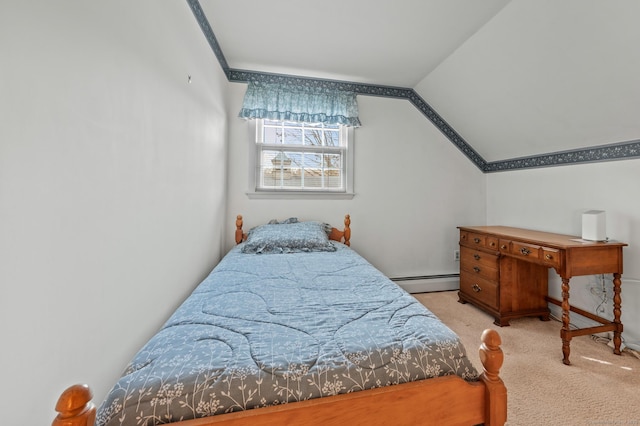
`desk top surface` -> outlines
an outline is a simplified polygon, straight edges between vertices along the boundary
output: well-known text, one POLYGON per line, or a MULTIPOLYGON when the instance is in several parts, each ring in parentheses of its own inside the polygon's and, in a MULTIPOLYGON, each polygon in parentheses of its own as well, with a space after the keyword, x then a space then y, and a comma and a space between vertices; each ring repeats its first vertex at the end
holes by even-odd
POLYGON ((516 239, 520 241, 535 243, 542 245, 551 245, 564 248, 603 246, 626 246, 628 244, 617 241, 610 240, 606 241, 589 241, 581 239, 581 237, 533 230, 506 226, 460 226, 457 228, 470 232, 479 232, 493 235, 501 238, 516 239))

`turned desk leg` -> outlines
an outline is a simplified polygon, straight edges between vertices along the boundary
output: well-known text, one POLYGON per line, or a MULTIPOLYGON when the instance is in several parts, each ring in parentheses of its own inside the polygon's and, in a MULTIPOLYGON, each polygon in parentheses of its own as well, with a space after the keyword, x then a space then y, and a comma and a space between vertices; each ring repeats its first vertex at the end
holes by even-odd
POLYGON ((621 355, 621 350, 620 350, 622 341, 621 336, 623 330, 623 326, 621 322, 621 273, 613 273, 613 287, 614 295, 613 299, 614 307, 613 314, 614 312, 614 319, 615 329, 613 333, 614 354, 621 355))
POLYGON ((566 365, 570 365, 569 357, 570 353, 570 342, 572 337, 570 329, 570 314, 569 293, 570 289, 569 282, 569 278, 562 277, 562 305, 561 303, 562 311, 562 324, 561 335, 562 341, 563 363, 566 365))

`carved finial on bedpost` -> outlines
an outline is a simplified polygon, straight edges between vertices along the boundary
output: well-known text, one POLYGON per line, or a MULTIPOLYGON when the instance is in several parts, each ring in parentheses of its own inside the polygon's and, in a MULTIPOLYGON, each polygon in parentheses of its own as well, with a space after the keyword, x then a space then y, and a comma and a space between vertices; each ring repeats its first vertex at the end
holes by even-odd
POLYGON ((504 357, 503 353, 500 347, 501 339, 498 333, 494 330, 490 329, 485 329, 481 337, 482 343, 479 350, 480 358, 484 368, 484 373, 487 377, 488 380, 493 382, 500 379, 499 376, 499 371, 503 363, 504 357))
POLYGON ((240 244, 243 240, 244 236, 242 228, 243 226, 243 219, 242 215, 237 215, 236 221, 236 225, 235 238, 236 244, 240 244))
POLYGON ((501 339, 498 333, 494 330, 490 329, 486 329, 481 336, 482 343, 479 349, 479 353, 480 359, 483 365, 483 372, 480 377, 486 387, 486 420, 485 425, 489 426, 502 425, 506 422, 507 416, 507 390, 502 380, 499 376, 499 372, 504 360, 504 354, 500 347, 501 339))
POLYGON ((94 426, 96 414, 96 407, 91 401, 93 396, 90 388, 86 385, 82 385, 78 384, 70 387, 63 392, 59 398, 55 410, 59 413, 52 423, 52 426, 94 426))
POLYGON ((345 225, 344 232, 344 244, 348 246, 350 246, 350 235, 351 237, 350 223, 351 223, 349 214, 347 214, 346 216, 345 214, 344 225, 345 225))

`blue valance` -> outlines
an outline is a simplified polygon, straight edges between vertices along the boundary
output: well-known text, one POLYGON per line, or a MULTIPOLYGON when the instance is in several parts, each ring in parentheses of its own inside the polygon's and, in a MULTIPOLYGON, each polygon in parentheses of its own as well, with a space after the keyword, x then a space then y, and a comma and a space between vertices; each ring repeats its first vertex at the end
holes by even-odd
POLYGON ((284 83, 267 83, 255 81, 250 81, 244 99, 243 105, 239 114, 240 118, 254 119, 261 118, 265 119, 311 123, 340 124, 348 126, 357 127, 361 125, 358 115, 356 93, 317 86, 295 85, 284 83))

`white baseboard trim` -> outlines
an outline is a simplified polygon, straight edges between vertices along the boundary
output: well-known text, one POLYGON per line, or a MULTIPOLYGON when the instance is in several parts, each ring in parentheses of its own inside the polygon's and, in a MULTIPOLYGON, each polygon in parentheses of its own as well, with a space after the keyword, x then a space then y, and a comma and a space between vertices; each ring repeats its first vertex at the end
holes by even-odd
POLYGON ((440 275, 436 276, 414 277, 394 278, 391 280, 393 281, 406 291, 410 293, 421 293, 457 290, 459 289, 459 276, 455 274, 451 276, 444 276, 440 275))

